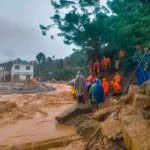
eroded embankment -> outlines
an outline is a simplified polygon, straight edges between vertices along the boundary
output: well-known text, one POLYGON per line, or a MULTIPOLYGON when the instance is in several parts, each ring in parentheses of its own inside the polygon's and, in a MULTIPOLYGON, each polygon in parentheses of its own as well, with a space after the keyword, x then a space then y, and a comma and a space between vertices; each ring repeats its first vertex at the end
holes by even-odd
POLYGON ((148 120, 150 115, 150 90, 149 86, 150 84, 150 80, 141 87, 135 85, 131 85, 129 89, 128 95, 124 96, 119 101, 111 100, 113 101, 108 101, 100 107, 99 111, 89 114, 84 114, 74 115, 68 118, 64 123, 74 128, 78 134, 79 134, 86 140, 86 144, 84 146, 81 150, 128 150, 126 149, 133 150, 150 150, 150 120, 148 120))

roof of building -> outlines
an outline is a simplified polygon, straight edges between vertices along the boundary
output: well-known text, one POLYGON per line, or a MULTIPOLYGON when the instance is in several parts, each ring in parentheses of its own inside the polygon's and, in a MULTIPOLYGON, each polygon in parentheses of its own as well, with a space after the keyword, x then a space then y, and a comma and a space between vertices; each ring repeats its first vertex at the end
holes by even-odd
POLYGON ((31 65, 35 65, 33 63, 22 60, 14 60, 16 61, 11 61, 0 64, 0 66, 9 65, 14 64, 18 64, 31 65))

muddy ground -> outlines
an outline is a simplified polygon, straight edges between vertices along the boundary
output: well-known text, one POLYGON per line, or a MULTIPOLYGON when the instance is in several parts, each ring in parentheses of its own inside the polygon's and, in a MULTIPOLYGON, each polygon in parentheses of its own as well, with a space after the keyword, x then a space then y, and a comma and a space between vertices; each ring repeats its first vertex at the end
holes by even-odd
POLYGON ((97 112, 93 107, 93 112, 88 114, 80 114, 71 117, 62 124, 55 121, 55 117, 64 111, 72 107, 76 102, 73 98, 70 92, 70 87, 65 84, 53 83, 45 83, 45 87, 52 87, 56 89, 55 91, 47 92, 43 93, 21 94, 4 95, 0 96, 0 150, 47 150, 125 150, 129 149, 134 150, 150 150, 150 138, 149 134, 150 128, 150 122, 143 115, 143 107, 148 108, 150 107, 145 107, 146 104, 150 103, 150 95, 149 85, 150 81, 141 88, 134 85, 129 88, 129 93, 125 96, 120 99, 111 99, 100 106, 97 112))
MULTIPOLYGON (((35 144, 40 146, 47 140, 57 139, 63 137, 71 136, 73 138, 77 139, 81 139, 81 137, 76 137, 76 134, 74 130, 64 125, 60 124, 55 121, 55 116, 62 111, 68 107, 76 103, 72 96, 70 92, 70 87, 65 84, 53 83, 46 83, 46 86, 52 89, 57 89, 54 91, 43 93, 21 94, 1 95, 0 98, 0 149, 4 150, 7 149, 11 149, 11 147, 17 147, 21 145, 25 148, 29 149, 25 143, 35 144)), ((23 148, 18 148, 20 150, 23 148)))
POLYGON ((26 95, 25 94, 21 95, 6 95, 0 96, 0 127, 11 123, 15 123, 19 120, 30 119, 34 118, 37 112, 43 115, 43 116, 47 116, 47 109, 53 108, 57 108, 56 109, 67 104, 74 104, 75 102, 72 97, 70 93, 65 91, 69 91, 68 86, 56 84, 49 84, 52 86, 58 89, 57 91, 50 93, 42 93, 26 95))

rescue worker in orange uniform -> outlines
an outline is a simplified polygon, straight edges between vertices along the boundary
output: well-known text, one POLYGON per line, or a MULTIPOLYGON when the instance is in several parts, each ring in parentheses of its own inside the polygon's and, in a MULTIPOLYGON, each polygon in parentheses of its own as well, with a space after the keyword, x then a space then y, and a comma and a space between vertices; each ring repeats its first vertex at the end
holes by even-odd
POLYGON ((122 78, 118 73, 119 72, 117 72, 114 78, 114 81, 120 83, 120 82, 122 78))
POLYGON ((119 57, 120 59, 124 59, 125 55, 125 52, 122 50, 120 50, 119 53, 119 57))
POLYGON ((121 85, 117 82, 115 82, 111 81, 112 86, 113 84, 114 91, 117 95, 118 96, 120 95, 118 95, 120 91, 121 89, 121 85))
POLYGON ((109 99, 108 94, 109 88, 109 84, 106 78, 103 78, 103 83, 102 84, 104 91, 104 95, 107 101, 109 99))
POLYGON ((33 80, 33 85, 36 85, 37 81, 35 77, 33 80))
POLYGON ((111 61, 109 57, 107 59, 108 66, 110 69, 111 65, 111 61))
POLYGON ((104 55, 102 62, 101 63, 104 73, 108 74, 107 73, 108 67, 109 65, 108 60, 104 55))

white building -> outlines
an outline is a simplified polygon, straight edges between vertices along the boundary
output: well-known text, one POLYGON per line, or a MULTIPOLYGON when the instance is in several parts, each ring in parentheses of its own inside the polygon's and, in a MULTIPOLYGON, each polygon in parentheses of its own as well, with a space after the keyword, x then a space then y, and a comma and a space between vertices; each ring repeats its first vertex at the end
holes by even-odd
POLYGON ((24 61, 10 61, 12 62, 8 62, 1 64, 0 65, 0 80, 3 81, 21 81, 31 79, 33 79, 34 69, 34 65, 32 63, 24 61))

